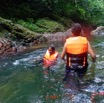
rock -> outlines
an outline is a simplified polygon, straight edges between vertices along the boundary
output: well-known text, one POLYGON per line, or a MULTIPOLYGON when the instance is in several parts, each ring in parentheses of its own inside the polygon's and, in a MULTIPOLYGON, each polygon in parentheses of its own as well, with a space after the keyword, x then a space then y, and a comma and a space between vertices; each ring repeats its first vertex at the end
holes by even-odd
POLYGON ((9 54, 12 53, 16 53, 17 52, 17 48, 13 46, 11 41, 5 38, 0 38, 0 55, 8 54, 9 52, 9 54))
POLYGON ((65 34, 67 38, 71 36, 72 36, 71 29, 72 28, 68 29, 65 33, 65 34))
POLYGON ((18 40, 22 39, 26 39, 30 37, 40 36, 39 35, 41 34, 32 31, 27 28, 24 27, 24 26, 17 24, 13 23, 11 20, 3 19, 1 16, 0 19, 0 29, 1 31, 0 32, 6 31, 5 34, 6 32, 6 37, 10 36, 10 38, 12 38, 16 40, 17 39, 18 40))
POLYGON ((46 39, 47 37, 48 43, 54 43, 57 42, 55 43, 60 42, 62 43, 65 42, 66 38, 70 37, 71 36, 72 36, 70 29, 69 29, 65 32, 59 32, 52 34, 43 34, 43 35, 46 39))
POLYGON ((97 36, 104 36, 104 26, 100 26, 98 27, 90 33, 92 34, 90 35, 97 36))

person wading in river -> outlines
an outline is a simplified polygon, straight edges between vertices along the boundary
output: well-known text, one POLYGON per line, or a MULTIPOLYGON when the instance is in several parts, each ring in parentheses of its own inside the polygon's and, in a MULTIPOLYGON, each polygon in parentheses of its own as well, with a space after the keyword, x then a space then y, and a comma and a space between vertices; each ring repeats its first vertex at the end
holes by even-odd
POLYGON ((95 62, 96 58, 96 56, 89 42, 86 38, 87 37, 83 37, 81 36, 82 30, 82 28, 80 24, 78 23, 76 23, 72 25, 71 31, 73 36, 68 38, 65 43, 64 46, 61 57, 66 63, 66 73, 64 78, 63 81, 66 81, 67 79, 67 75, 69 74, 70 70, 74 68, 78 75, 78 76, 82 78, 86 72, 87 70, 88 65, 87 58, 88 53, 89 53, 91 57, 93 62, 95 62), (66 55, 66 60, 65 58, 66 55))
POLYGON ((54 45, 50 45, 43 58, 43 64, 46 70, 49 70, 50 66, 54 65, 59 55, 59 53, 55 50, 55 46, 54 45))

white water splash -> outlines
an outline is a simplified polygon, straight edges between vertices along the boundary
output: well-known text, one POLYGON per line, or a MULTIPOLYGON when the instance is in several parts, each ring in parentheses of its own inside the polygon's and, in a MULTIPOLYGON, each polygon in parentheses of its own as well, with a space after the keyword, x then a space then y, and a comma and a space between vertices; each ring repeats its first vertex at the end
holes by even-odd
POLYGON ((90 92, 104 92, 104 84, 100 85, 102 86, 94 85, 90 85, 85 89, 83 89, 83 91, 90 92))
POLYGON ((104 61, 100 61, 100 63, 98 60, 96 67, 98 69, 103 69, 104 67, 104 61))
POLYGON ((89 96, 85 94, 79 94, 75 96, 74 95, 73 102, 74 103, 92 103, 89 96))
POLYGON ((100 79, 102 78, 95 77, 94 81, 95 83, 99 83, 104 82, 104 80, 100 79))
POLYGON ((19 65, 20 64, 18 60, 15 60, 15 62, 13 62, 13 65, 19 65))
POLYGON ((104 42, 100 42, 102 43, 97 43, 99 44, 92 46, 95 47, 100 47, 104 48, 104 42))

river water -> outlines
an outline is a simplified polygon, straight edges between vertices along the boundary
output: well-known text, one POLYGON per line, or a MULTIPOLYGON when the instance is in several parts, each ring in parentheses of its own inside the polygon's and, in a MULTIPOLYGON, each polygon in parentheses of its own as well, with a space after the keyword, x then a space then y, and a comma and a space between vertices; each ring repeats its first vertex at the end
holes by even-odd
MULTIPOLYGON (((92 63, 89 55, 88 59, 89 57, 89 65, 87 73, 82 81, 81 87, 79 91, 78 89, 77 92, 73 94, 70 94, 70 88, 66 88, 65 84, 63 81, 65 66, 64 62, 60 59, 58 61, 57 65, 53 66, 47 76, 43 73, 44 67, 43 69, 42 63, 38 61, 42 58, 46 50, 46 48, 40 49, 25 53, 19 54, 18 56, 12 57, 7 57, 0 60, 0 103, 104 103, 104 42, 103 37, 94 37, 92 43, 94 50, 95 51, 97 55, 97 59, 96 63, 92 63)), ((63 47, 59 47, 58 49, 59 50, 61 55, 62 48, 63 47)))

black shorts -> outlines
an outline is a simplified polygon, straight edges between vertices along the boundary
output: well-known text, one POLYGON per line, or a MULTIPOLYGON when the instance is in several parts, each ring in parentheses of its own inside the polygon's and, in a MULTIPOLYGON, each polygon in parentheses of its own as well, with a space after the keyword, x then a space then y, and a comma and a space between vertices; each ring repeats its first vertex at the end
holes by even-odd
POLYGON ((78 77, 82 77, 86 74, 87 70, 87 67, 89 66, 81 66, 71 67, 73 66, 69 67, 71 66, 66 66, 66 73, 68 73, 72 70, 75 70, 76 74, 77 72, 78 77))

